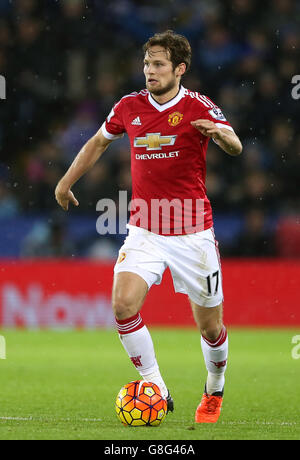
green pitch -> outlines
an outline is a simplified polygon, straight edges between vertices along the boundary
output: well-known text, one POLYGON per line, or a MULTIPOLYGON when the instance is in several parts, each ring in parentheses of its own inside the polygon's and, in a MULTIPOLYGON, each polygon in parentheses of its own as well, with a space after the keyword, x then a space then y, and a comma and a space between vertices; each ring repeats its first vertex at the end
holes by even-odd
POLYGON ((114 407, 115 398, 119 389, 126 383, 139 377, 126 355, 114 331, 78 331, 74 332, 32 331, 0 331, 6 340, 6 360, 0 360, 0 440, 36 439, 167 440, 239 439, 300 439, 300 359, 295 359, 300 352, 292 354, 293 347, 292 338, 300 334, 300 330, 253 330, 229 329, 230 339, 230 357, 226 378, 225 396, 221 416, 216 425, 196 425, 193 420, 195 409, 201 397, 206 374, 197 331, 192 329, 151 329, 161 370, 175 402, 175 412, 169 415, 160 427, 142 427, 138 428, 124 427, 117 419, 114 407))

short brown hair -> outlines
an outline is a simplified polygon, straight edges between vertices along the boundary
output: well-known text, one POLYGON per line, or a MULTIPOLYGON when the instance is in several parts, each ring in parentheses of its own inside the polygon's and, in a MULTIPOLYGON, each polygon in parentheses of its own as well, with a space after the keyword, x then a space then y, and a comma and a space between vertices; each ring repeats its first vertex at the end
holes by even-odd
POLYGON ((150 47, 155 46, 160 46, 166 49, 170 54, 170 59, 173 65, 173 70, 182 62, 186 64, 186 71, 190 68, 192 52, 191 47, 187 39, 183 35, 177 34, 173 30, 168 30, 161 33, 157 33, 152 37, 143 45, 143 49, 144 55, 150 47))

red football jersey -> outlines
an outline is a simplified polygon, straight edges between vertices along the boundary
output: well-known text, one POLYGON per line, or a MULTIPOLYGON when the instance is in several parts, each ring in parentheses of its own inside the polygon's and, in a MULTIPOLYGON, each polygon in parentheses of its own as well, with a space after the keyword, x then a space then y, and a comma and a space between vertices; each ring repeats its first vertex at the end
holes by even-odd
POLYGON ((113 108, 102 126, 103 135, 109 139, 115 139, 127 132, 130 140, 131 150, 132 195, 130 219, 129 223, 163 235, 179 235, 192 233, 208 229, 213 225, 211 205, 206 195, 205 179, 206 175, 206 154, 209 138, 201 133, 189 123, 197 119, 207 119, 213 121, 218 127, 233 130, 218 107, 207 97, 198 93, 187 90, 182 85, 176 97, 164 104, 157 103, 148 91, 144 90, 124 96, 113 108))

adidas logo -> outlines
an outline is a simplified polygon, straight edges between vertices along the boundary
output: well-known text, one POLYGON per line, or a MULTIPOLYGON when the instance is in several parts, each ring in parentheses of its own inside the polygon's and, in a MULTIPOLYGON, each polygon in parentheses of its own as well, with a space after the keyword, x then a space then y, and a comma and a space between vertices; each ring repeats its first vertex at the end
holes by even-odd
POLYGON ((131 123, 133 125, 142 125, 141 121, 139 116, 135 118, 131 123))

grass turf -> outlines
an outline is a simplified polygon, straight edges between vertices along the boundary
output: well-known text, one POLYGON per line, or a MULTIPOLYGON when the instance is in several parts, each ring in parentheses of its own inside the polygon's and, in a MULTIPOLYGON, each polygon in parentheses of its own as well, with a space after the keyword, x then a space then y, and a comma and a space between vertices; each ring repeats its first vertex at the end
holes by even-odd
POLYGON ((229 363, 226 375, 225 394, 221 416, 217 424, 194 424, 194 413, 202 394, 206 375, 198 332, 193 329, 151 329, 161 371, 175 401, 175 412, 169 415, 160 427, 124 427, 117 419, 114 407, 115 398, 120 388, 126 383, 139 377, 126 355, 115 332, 110 330, 88 331, 0 331, 6 340, 7 360, 0 360, 0 440, 76 439, 121 440, 188 440, 235 439, 288 440, 300 438, 300 394, 299 390, 300 372, 300 360, 292 359, 292 337, 300 332, 295 330, 229 329, 230 345, 229 363))

